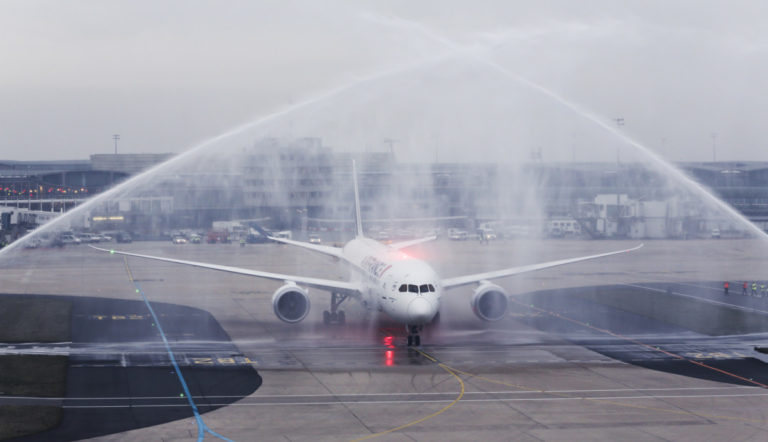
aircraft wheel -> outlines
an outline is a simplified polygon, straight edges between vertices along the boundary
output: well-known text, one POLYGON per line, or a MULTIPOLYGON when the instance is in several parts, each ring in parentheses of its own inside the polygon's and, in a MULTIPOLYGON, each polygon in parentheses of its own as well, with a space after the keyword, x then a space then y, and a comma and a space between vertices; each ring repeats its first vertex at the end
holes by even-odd
POLYGON ((345 324, 345 315, 344 311, 339 311, 338 314, 337 321, 338 319, 338 324, 342 325, 345 324))
POLYGON ((323 311, 323 323, 327 325, 328 324, 330 324, 330 312, 326 311, 323 311))
POLYGON ((415 335, 414 338, 414 346, 418 346, 417 347, 421 345, 420 340, 420 335, 415 335))
POLYGON ((330 315, 330 322, 335 323, 338 321, 338 314, 335 312, 331 312, 330 315))
POLYGON ((412 335, 408 335, 407 340, 407 346, 410 347, 413 345, 413 337, 412 335))

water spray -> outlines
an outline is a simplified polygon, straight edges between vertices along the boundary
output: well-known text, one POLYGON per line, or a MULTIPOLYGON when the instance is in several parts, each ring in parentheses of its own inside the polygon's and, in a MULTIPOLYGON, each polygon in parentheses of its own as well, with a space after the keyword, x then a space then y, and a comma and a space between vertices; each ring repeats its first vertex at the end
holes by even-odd
POLYGON ((70 219, 92 207, 114 196, 149 177, 171 170, 175 166, 217 142, 227 139, 304 108, 331 99, 356 88, 384 78, 405 73, 444 60, 452 55, 445 53, 365 76, 357 78, 345 84, 328 90, 272 113, 236 127, 226 132, 205 141, 162 163, 156 165, 147 170, 136 175, 100 194, 86 201, 80 205, 32 231, 0 250, 0 259, 32 236, 46 232, 62 221, 70 219))
POLYGON ((385 17, 369 13, 361 14, 363 18, 381 25, 413 30, 434 41, 452 50, 456 55, 465 53, 474 60, 523 85, 542 94, 558 103, 627 144, 633 147, 645 155, 665 172, 669 173, 690 190, 702 196, 708 202, 723 210, 736 221, 746 225, 757 237, 768 240, 768 234, 758 227, 729 205, 708 191, 705 187, 693 180, 649 148, 619 130, 592 112, 569 100, 552 90, 512 71, 492 60, 489 55, 483 56, 482 52, 459 44, 441 36, 425 26, 421 23, 395 16, 385 17))

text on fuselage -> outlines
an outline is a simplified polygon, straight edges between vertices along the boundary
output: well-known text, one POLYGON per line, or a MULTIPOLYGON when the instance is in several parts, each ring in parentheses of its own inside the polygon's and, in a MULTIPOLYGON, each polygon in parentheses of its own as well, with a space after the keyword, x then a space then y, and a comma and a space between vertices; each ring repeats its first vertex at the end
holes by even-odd
POLYGON ((381 277, 391 266, 391 265, 381 261, 376 258, 372 256, 368 256, 363 259, 361 263, 361 267, 377 278, 381 278, 381 277))

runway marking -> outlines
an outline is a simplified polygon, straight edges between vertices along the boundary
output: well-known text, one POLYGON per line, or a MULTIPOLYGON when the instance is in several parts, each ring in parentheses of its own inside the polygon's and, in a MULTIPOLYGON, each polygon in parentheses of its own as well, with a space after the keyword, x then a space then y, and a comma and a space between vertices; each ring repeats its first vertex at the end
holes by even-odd
MULTIPOLYGON (((411 393, 403 392, 401 393, 368 393, 326 394, 261 394, 244 398, 240 395, 216 395, 192 396, 201 399, 223 399, 238 398, 245 399, 257 397, 262 398, 300 398, 327 397, 331 396, 338 397, 397 396, 428 396, 451 395, 455 393, 443 392, 429 392, 411 393)), ((574 393, 578 394, 593 393, 609 393, 655 391, 694 391, 717 390, 737 390, 741 389, 752 390, 763 390, 759 387, 745 386, 732 386, 728 387, 684 387, 650 388, 599 389, 555 390, 545 390, 546 393, 574 393)), ((24 396, 1 396, 0 399, 38 399, 44 401, 58 401, 62 400, 73 401, 104 400, 127 400, 180 399, 176 396, 106 396, 76 397, 46 397, 24 396)), ((475 395, 492 395, 507 394, 512 395, 533 393, 535 391, 505 390, 498 390, 494 391, 466 391, 464 396, 475 395)), ((725 396, 713 394, 712 397, 725 396)), ((750 394, 743 394, 743 396, 750 396, 750 394)), ((710 397, 702 395, 697 397, 710 397)), ((752 394, 756 396, 763 394, 752 394)), ((471 399, 463 399, 467 401, 471 399)))
MULTIPOLYGON (((653 395, 631 396, 621 396, 598 398, 571 395, 527 387, 523 385, 500 381, 460 370, 454 369, 458 373, 489 382, 523 390, 555 396, 554 398, 495 399, 499 401, 510 402, 522 402, 528 400, 536 401, 551 400, 581 400, 630 408, 699 417, 714 419, 719 419, 760 424, 765 424, 766 420, 752 419, 734 416, 727 416, 703 413, 697 413, 690 411, 631 404, 616 401, 616 400, 641 399, 680 399, 703 398, 714 399, 722 397, 728 398, 754 396, 761 397, 768 396, 768 393, 709 395, 653 395)), ((480 401, 478 398, 471 401, 480 401)), ((487 402, 492 399, 483 399, 487 402)))
POLYGON ((215 366, 243 366, 248 365, 257 366, 260 364, 256 361, 252 360, 248 357, 242 356, 236 356, 232 357, 194 357, 188 358, 192 363, 192 365, 215 366))
POLYGON ((768 315, 768 311, 754 308, 711 299, 688 294, 673 291, 667 292, 667 290, 650 287, 635 283, 618 283, 619 285, 623 285, 662 293, 668 293, 679 296, 688 298, 707 303, 724 306, 744 311, 768 315))
POLYGON ((125 266, 130 282, 134 285, 136 293, 139 293, 149 311, 160 334, 175 372, 179 380, 184 391, 184 396, 186 396, 188 403, 192 410, 198 427, 198 442, 203 441, 206 432, 217 438, 230 442, 234 442, 233 441, 217 433, 206 425, 200 414, 186 382, 176 361, 175 357, 157 316, 148 299, 138 283, 135 281, 128 263, 127 257, 123 257, 125 266))
MULTIPOLYGON (((701 417, 716 418, 728 420, 735 420, 756 423, 766 423, 762 420, 725 416, 711 415, 680 410, 675 410, 617 402, 613 400, 647 400, 670 399, 695 399, 699 398, 714 399, 722 398, 767 397, 768 393, 760 394, 724 395, 668 395, 650 396, 646 395, 632 396, 622 396, 599 398, 576 396, 525 398, 501 398, 461 399, 462 402, 530 402, 553 401, 592 401, 625 407, 664 412, 701 417)), ((207 403, 206 406, 216 407, 286 406, 354 405, 358 404, 365 405, 418 404, 456 402, 456 400, 446 399, 424 399, 422 400, 387 400, 365 401, 318 401, 296 402, 252 402, 242 401, 234 403, 207 403)), ((85 409, 92 408, 141 408, 186 407, 187 404, 123 404, 119 405, 66 405, 61 408, 85 409)), ((353 441, 376 437, 422 422, 434 416, 428 416, 422 419, 385 432, 372 434, 353 441)), ((474 376, 475 378, 493 382, 480 376, 474 376)))
MULTIPOLYGON (((127 314, 129 315, 103 315, 95 314, 87 316, 90 319, 103 320, 107 319, 114 320, 146 320, 152 317, 149 315, 127 314)), ((159 316, 163 317, 166 315, 162 314, 159 316)))
MULTIPOLYGON (((611 399, 632 399, 636 397, 595 398, 575 396, 554 391, 548 391, 500 381, 478 375, 454 368, 448 367, 455 372, 474 378, 497 384, 503 385, 525 391, 551 395, 562 399, 573 400, 578 399, 600 403, 632 408, 663 412, 667 413, 694 416, 707 418, 740 421, 763 424, 767 421, 730 416, 715 415, 679 410, 629 404, 618 402, 611 399)), ((705 364, 687 359, 682 356, 648 345, 636 340, 582 322, 553 312, 530 305, 524 304, 510 297, 511 301, 519 305, 559 318, 635 343, 642 346, 709 369, 746 381, 763 388, 768 388, 763 384, 705 364)), ((700 397, 707 397, 703 395, 683 395, 653 396, 645 395, 636 398, 662 399, 667 398, 700 397)), ((743 395, 721 395, 725 397, 740 397, 743 395)), ((753 394, 757 396, 768 396, 768 394, 753 394)), ((531 399, 542 400, 545 398, 528 398, 531 399)))
MULTIPOLYGON (((457 379, 460 385, 460 391, 458 396, 446 406, 436 412, 429 415, 394 428, 355 439, 350 442, 357 442, 377 437, 401 430, 423 422, 435 417, 443 413, 458 403, 463 397, 465 393, 465 385, 463 380, 456 373, 453 369, 442 363, 440 363, 433 357, 419 349, 415 349, 423 356, 433 362, 437 362, 440 367, 457 379)), ((358 404, 363 402, 354 402, 358 404)))
POLYGON ((688 352, 683 354, 689 358, 698 359, 717 359, 721 360, 728 359, 742 359, 750 357, 739 352, 726 353, 724 352, 688 352))

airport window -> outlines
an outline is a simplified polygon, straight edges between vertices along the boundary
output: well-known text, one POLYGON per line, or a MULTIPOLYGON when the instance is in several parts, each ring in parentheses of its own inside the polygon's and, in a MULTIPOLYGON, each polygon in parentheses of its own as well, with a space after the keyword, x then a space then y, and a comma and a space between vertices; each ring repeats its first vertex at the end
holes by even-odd
POLYGON ((436 291, 434 286, 432 284, 428 284, 429 290, 430 292, 434 292, 436 291))
POLYGON ((399 292, 407 292, 407 286, 406 284, 402 284, 399 288, 399 292))
POLYGON ((408 287, 408 291, 412 293, 418 293, 418 286, 413 284, 409 284, 408 287))
POLYGON ((429 289, 427 284, 422 284, 420 287, 420 292, 422 293, 426 293, 430 290, 429 289))

